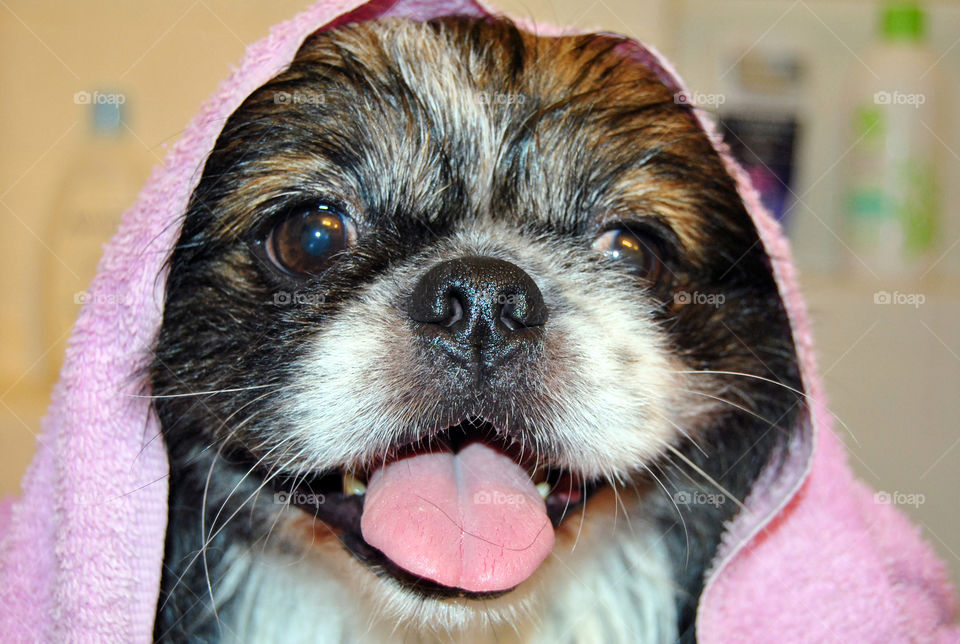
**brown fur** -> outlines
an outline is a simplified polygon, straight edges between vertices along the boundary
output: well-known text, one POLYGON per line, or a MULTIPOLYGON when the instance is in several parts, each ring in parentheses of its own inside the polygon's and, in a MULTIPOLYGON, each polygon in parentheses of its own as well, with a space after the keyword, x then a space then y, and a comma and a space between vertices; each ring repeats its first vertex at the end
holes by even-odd
MULTIPOLYGON (((627 215, 659 218, 668 223, 695 258, 709 239, 702 214, 720 202, 708 189, 730 190, 730 182, 704 134, 693 121, 689 111, 648 67, 629 63, 612 53, 624 44, 621 38, 601 34, 552 39, 504 30, 501 24, 462 22, 424 39, 424 30, 400 23, 387 30, 372 30, 366 25, 353 25, 309 37, 298 53, 296 66, 253 94, 246 102, 247 119, 289 120, 291 104, 276 101, 279 93, 301 98, 300 108, 307 119, 318 111, 326 116, 320 138, 336 149, 338 142, 365 139, 367 164, 390 159, 384 189, 411 191, 427 219, 450 182, 441 170, 443 162, 471 168, 460 191, 479 210, 488 210, 500 190, 519 200, 512 212, 497 214, 528 225, 533 222, 556 229, 582 228, 587 217, 596 225, 627 215), (513 39, 510 58, 500 48, 481 44, 513 39), (425 103, 414 98, 425 94, 434 100, 425 103), (464 47, 465 42, 481 43, 476 49, 464 47), (521 168, 524 158, 538 160, 521 168), (611 168, 623 170, 608 177, 611 168)), ((250 220, 289 192, 292 178, 299 179, 301 189, 335 193, 359 210, 367 206, 354 177, 344 177, 328 157, 295 151, 259 160, 255 172, 224 201, 221 234, 228 238, 246 230, 250 220)), ((277 126, 277 136, 292 134, 277 126)))

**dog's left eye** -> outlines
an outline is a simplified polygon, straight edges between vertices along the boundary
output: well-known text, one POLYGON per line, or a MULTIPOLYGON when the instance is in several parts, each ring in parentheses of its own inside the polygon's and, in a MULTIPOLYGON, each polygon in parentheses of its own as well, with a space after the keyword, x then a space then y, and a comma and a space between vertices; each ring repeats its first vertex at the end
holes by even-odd
POLYGON ((651 282, 657 282, 663 270, 662 249, 648 236, 639 234, 625 228, 617 228, 605 232, 595 239, 593 246, 594 249, 602 252, 612 259, 625 262, 629 265, 633 272, 651 282))
POLYGON ((268 255, 273 263, 289 273, 298 274, 316 274, 328 267, 334 255, 355 243, 357 235, 356 226, 350 218, 329 206, 321 204, 298 209, 275 225, 269 234, 266 245, 268 255))

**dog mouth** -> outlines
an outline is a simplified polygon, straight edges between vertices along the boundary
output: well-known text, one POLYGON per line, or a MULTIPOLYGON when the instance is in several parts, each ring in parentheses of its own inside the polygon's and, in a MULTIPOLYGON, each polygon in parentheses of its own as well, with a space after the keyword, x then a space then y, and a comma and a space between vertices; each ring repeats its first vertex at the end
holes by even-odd
POLYGON ((310 475, 283 475, 267 477, 275 491, 274 501, 296 507, 335 530, 342 544, 354 556, 378 574, 389 577, 423 596, 489 598, 507 593, 531 576, 553 549, 555 528, 581 508, 600 483, 549 464, 542 456, 482 419, 469 419, 426 438, 397 445, 359 471, 329 470, 310 475))

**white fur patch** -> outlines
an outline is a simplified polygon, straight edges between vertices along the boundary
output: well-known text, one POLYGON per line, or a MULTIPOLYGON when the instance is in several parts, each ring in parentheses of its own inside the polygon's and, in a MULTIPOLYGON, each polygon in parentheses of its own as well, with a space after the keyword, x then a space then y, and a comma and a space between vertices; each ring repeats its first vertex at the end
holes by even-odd
POLYGON ((422 643, 443 642, 552 644, 593 642, 658 644, 676 641, 675 592, 662 536, 654 528, 634 518, 631 522, 607 517, 586 525, 575 546, 558 546, 545 568, 509 595, 491 601, 422 599, 388 581, 377 578, 341 550, 342 557, 306 560, 290 555, 255 553, 235 556, 237 572, 248 576, 229 615, 221 615, 224 642, 264 642, 307 643, 320 642, 387 642, 422 643))

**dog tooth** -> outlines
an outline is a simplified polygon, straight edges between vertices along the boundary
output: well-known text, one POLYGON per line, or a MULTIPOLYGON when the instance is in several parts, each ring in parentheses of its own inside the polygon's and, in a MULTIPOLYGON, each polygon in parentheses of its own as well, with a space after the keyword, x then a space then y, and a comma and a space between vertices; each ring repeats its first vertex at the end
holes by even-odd
POLYGON ((551 487, 548 482, 545 481, 540 483, 535 486, 542 498, 546 499, 550 493, 551 487))
POLYGON ((363 483, 350 473, 344 473, 343 478, 343 490, 348 495, 363 495, 366 491, 366 487, 363 483))

